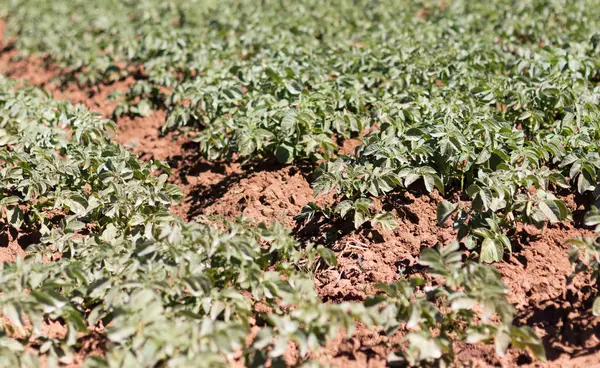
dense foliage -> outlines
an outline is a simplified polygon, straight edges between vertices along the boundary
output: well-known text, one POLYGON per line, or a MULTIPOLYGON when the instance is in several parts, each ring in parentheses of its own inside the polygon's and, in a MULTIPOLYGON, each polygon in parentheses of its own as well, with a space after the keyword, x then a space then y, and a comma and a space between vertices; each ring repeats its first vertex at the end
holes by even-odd
POLYGON ((93 356, 86 363, 90 366, 226 366, 239 358, 251 367, 283 362, 288 343, 293 340, 303 358, 344 327, 350 334, 358 320, 391 335, 401 328, 410 328, 407 347, 399 346, 394 358, 416 364, 422 361, 452 361, 452 341, 459 340, 474 342, 495 340, 497 352, 502 355, 511 342, 518 348, 527 348, 543 359, 543 348, 529 327, 511 327, 513 310, 505 298, 506 289, 499 275, 489 267, 469 262, 463 265, 456 243, 437 252, 426 249, 420 262, 432 269, 431 276, 437 285, 422 290, 425 280, 418 278, 380 287, 386 294, 377 295, 362 304, 322 305, 306 271, 318 256, 333 265, 336 257, 328 248, 300 247, 281 225, 252 227, 231 223, 218 227, 196 222, 187 223, 169 214, 169 206, 181 196, 179 188, 166 182, 167 174, 153 175, 156 170, 170 171, 162 162, 140 163, 137 158, 107 138, 107 130, 115 125, 80 107, 51 100, 39 89, 18 89, 8 80, 0 80, 0 190, 3 221, 14 230, 40 232, 41 240, 27 249, 27 258, 0 267, 0 309, 5 321, 0 328, 1 366, 36 366, 36 355, 26 351, 32 347, 44 355, 50 365, 71 363, 86 334, 106 342, 105 357, 93 356), (57 320, 69 329, 64 339, 48 336, 42 325, 57 320), (259 327, 258 334, 248 342, 255 325, 259 327))
MULTIPOLYGON (((39 89, 12 90, 9 81, 3 81, 0 92, 1 122, 0 181, 1 205, 9 224, 15 229, 37 231, 42 235, 40 243, 29 248, 29 259, 3 266, 0 276, 0 307, 12 324, 3 326, 3 362, 10 366, 31 364, 27 355, 21 355, 30 334, 39 338, 39 351, 48 354, 49 362, 70 363, 72 346, 80 344, 77 334, 98 327, 107 327, 103 335, 111 344, 106 356, 109 365, 152 366, 164 360, 185 367, 187 359, 201 359, 206 366, 225 364, 235 350, 243 347, 250 332, 250 318, 257 318, 253 308, 259 300, 273 309, 263 318, 268 320, 255 344, 263 348, 274 343, 271 357, 280 357, 290 337, 297 341, 303 353, 337 331, 337 326, 352 324, 352 315, 345 312, 345 306, 326 307, 320 304, 309 279, 302 278, 294 271, 293 262, 309 262, 314 253, 296 250, 296 244, 281 226, 256 229, 230 224, 226 231, 196 223, 186 223, 170 215, 168 206, 181 195, 178 186, 165 183, 168 174, 153 176, 155 169, 169 170, 165 164, 158 162, 142 163, 122 147, 106 139, 107 130, 115 123, 103 120, 83 108, 47 99, 39 89), (45 319, 58 320, 68 325, 68 336, 63 340, 49 340, 40 328, 45 319), (292 315, 285 307, 290 305, 297 307, 292 315), (5 336, 21 336, 19 342, 5 336), (277 270, 266 271, 274 264, 277 270)), ((250 360, 263 359, 249 349, 244 358, 250 360)))
MULTIPOLYGON (((44 246, 31 246, 29 260, 3 266, 0 303, 11 324, 1 346, 22 364, 23 338, 19 344, 8 336, 38 334, 43 319, 64 320, 70 330, 67 340, 40 342, 40 351, 68 361, 71 349, 80 347, 77 334, 98 327, 108 342, 107 364, 185 365, 203 353, 206 364, 229 364, 235 358, 253 366, 282 357, 289 340, 295 341, 303 356, 355 321, 377 325, 389 334, 402 330, 408 343, 398 347, 398 358, 417 365, 422 360, 452 362, 452 341, 496 341, 496 351, 502 354, 510 342, 543 358, 543 349, 530 329, 512 327, 512 308, 506 302, 504 285, 494 270, 473 261, 498 262, 512 249, 511 234, 519 222, 543 227, 572 219, 560 193, 573 192, 590 197, 600 186, 600 7, 595 0, 459 1, 436 2, 426 1, 276 0, 249 1, 10 0, 0 4, 0 16, 6 16, 7 36, 23 56, 42 55, 45 63, 61 68, 60 82, 91 87, 133 77, 136 81, 127 92, 111 96, 119 101, 113 115, 148 115, 157 108, 168 111, 162 132, 193 130, 199 153, 212 160, 276 158, 282 165, 304 159, 318 166, 313 184, 315 195, 334 192, 336 203, 324 209, 311 202, 296 219, 307 222, 320 217, 390 230, 397 225, 394 214, 375 211, 375 199, 399 190, 438 192, 446 198, 438 205, 438 223, 452 222, 458 240, 436 252, 426 249, 420 260, 430 271, 427 276, 381 286, 381 293, 362 304, 322 305, 305 270, 319 257, 334 265, 336 257, 327 248, 296 243, 282 226, 254 228, 239 224, 186 223, 170 214, 168 207, 182 196, 178 188, 167 183, 169 168, 162 162, 142 163, 105 135, 114 126, 82 108, 51 100, 37 89, 14 89, 10 82, 2 81, 0 135, 0 206, 10 227, 40 232, 44 246), (342 141, 353 138, 362 140, 354 152, 338 153, 342 141), (470 249, 470 259, 460 262, 460 246, 470 249), (255 325, 261 327, 256 340, 245 341, 255 325), (476 304, 483 304, 484 316, 478 316, 476 304), (269 312, 257 312, 259 302, 269 312)), ((576 272, 590 270, 598 280, 598 245, 595 239, 577 239, 571 256, 576 272)), ((587 225, 598 225, 597 211, 590 211, 587 225)))
POLYGON ((307 206, 300 219, 321 216, 351 218, 357 228, 367 221, 390 230, 396 224, 388 214, 373 214, 371 198, 422 183, 427 191, 463 190, 473 206, 459 209, 445 203, 445 210, 456 209, 453 219, 461 240, 478 251, 485 262, 498 261, 511 246, 505 234, 518 220, 540 226, 569 219, 568 209, 550 193, 558 188, 575 188, 581 194, 595 189, 600 169, 597 141, 600 137, 599 112, 600 49, 599 8, 594 1, 539 0, 482 2, 373 1, 369 2, 338 0, 324 3, 311 1, 204 1, 136 2, 104 0, 91 3, 83 1, 11 1, 3 10, 7 13, 8 35, 18 34, 15 44, 21 51, 48 54, 47 61, 65 69, 64 80, 94 85, 133 75, 140 77, 121 100, 114 114, 149 114, 153 108, 165 108, 169 111, 164 130, 195 129, 200 152, 210 158, 273 156, 285 164, 297 159, 328 160, 318 169, 314 193, 339 192, 339 205, 329 209, 307 206), (370 131, 354 154, 336 157, 336 142, 370 131))

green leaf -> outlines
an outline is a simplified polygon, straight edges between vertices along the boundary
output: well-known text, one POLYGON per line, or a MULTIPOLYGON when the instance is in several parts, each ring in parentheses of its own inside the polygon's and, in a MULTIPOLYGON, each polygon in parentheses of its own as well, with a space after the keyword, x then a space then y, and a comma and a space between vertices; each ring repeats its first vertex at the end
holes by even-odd
POLYGON ((283 80, 281 76, 273 69, 269 67, 268 67, 264 69, 266 75, 273 81, 279 84, 283 83, 283 80))
POLYGON ((353 205, 356 211, 361 212, 366 215, 367 215, 371 212, 369 212, 369 207, 373 205, 373 203, 370 199, 366 198, 360 198, 356 200, 355 201, 353 205))
POLYGON ((325 194, 331 192, 336 184, 335 179, 332 175, 325 174, 318 177, 315 181, 312 186, 314 195, 317 196, 320 194, 325 194))
POLYGON ((16 196, 9 196, 1 199, 0 200, 0 206, 5 206, 14 204, 19 203, 20 199, 20 197, 16 196))
POLYGON ((412 332, 407 335, 406 340, 409 340, 410 348, 418 351, 418 359, 421 360, 437 359, 441 358, 442 354, 442 350, 439 344, 435 339, 428 336, 424 336, 421 334, 412 332))
MULTIPOLYGON (((6 348, 12 352, 22 354, 25 348, 22 343, 21 344, 18 340, 6 337, 0 337, 0 348, 6 348)), ((31 365, 29 366, 33 366, 35 365, 31 365)))
POLYGON ((63 309, 63 307, 67 306, 68 302, 63 296, 54 291, 50 290, 36 290, 31 293, 36 299, 43 307, 44 313, 48 313, 59 312, 63 309))
POLYGON ((372 226, 374 227, 378 225, 378 224, 381 225, 383 231, 391 231, 397 228, 398 224, 395 218, 392 213, 387 212, 385 213, 376 215, 371 221, 372 226))
POLYGON ((443 194, 445 193, 445 188, 443 183, 440 177, 439 176, 434 174, 433 177, 434 185, 442 195, 443 194))
POLYGON ((512 326, 510 329, 511 341, 514 347, 518 349, 522 349, 526 348, 530 350, 533 356, 537 359, 541 361, 546 361, 546 355, 543 343, 540 340, 536 335, 532 328, 528 326, 519 326, 521 327, 512 326))
POLYGON ((355 229, 358 229, 363 223, 367 221, 367 219, 364 213, 359 211, 356 211, 355 209, 354 216, 354 225, 355 229))
POLYGON ((600 317, 600 297, 597 297, 594 301, 593 305, 592 310, 593 315, 598 317, 599 315, 600 317))
POLYGON ((559 222, 559 218, 558 216, 560 215, 558 209, 553 203, 553 201, 549 201, 545 202, 541 202, 539 203, 539 207, 540 211, 544 214, 545 218, 552 223, 554 223, 559 222), (549 207, 552 206, 552 208, 549 207))
POLYGON ((482 261, 487 263, 498 262, 502 260, 503 256, 503 245, 499 242, 494 241, 492 238, 484 238, 481 248, 481 252, 480 257, 482 261))
POLYGON ((434 185, 435 180, 434 176, 425 174, 424 176, 423 174, 423 179, 425 187, 428 192, 432 192, 434 188, 435 184, 434 185))
MULTIPOLYGON (((416 173, 410 173, 406 175, 404 181, 404 186, 407 187, 409 186, 417 180, 419 179, 420 175, 416 173)), ((427 184, 425 184, 426 186, 427 188, 427 184)), ((431 188, 433 188, 432 185, 431 188)))
POLYGON ((506 352, 507 351, 511 341, 511 337, 509 333, 503 329, 499 329, 496 334, 495 337, 494 341, 496 354, 500 356, 504 356, 506 352))
POLYGON ((136 105, 137 109, 137 114, 141 116, 141 117, 145 117, 149 116, 152 112, 152 103, 145 99, 143 100, 142 100, 136 105))
POLYGON ((587 172, 583 172, 578 176, 577 181, 577 188, 579 193, 582 194, 587 191, 591 191, 594 190, 593 180, 591 180, 588 176, 587 172))
POLYGON ((22 312, 20 306, 17 304, 8 303, 2 306, 2 314, 9 318, 11 323, 20 328, 24 328, 24 322, 22 316, 22 312))
POLYGON ((328 266, 336 266, 337 264, 337 259, 335 253, 331 250, 321 245, 320 244, 317 248, 318 253, 328 266))
POLYGON ((8 218, 11 225, 16 228, 20 228, 24 223, 24 214, 22 210, 17 206, 13 206, 15 207, 7 208, 6 210, 7 218, 8 218))
POLYGON ((453 204, 445 200, 443 200, 438 204, 436 213, 437 215, 437 219, 438 225, 441 225, 446 222, 449 217, 458 209, 458 205, 457 204, 453 204))
POLYGON ((293 152, 294 152, 293 148, 287 145, 283 144, 279 146, 278 146, 275 154, 277 159, 279 163, 283 164, 287 164, 293 161, 294 157, 293 152))
POLYGON ((486 148, 484 148, 480 153, 475 163, 478 165, 482 164, 486 162, 491 158, 491 154, 489 150, 486 148))
POLYGON ((124 343, 124 339, 125 340, 136 333, 136 328, 132 326, 117 326, 108 329, 107 334, 107 338, 111 341, 117 343, 124 343))
POLYGON ((461 297, 452 301, 451 308, 452 310, 457 311, 463 309, 471 310, 477 303, 477 300, 476 300, 472 298, 465 297, 461 297))
POLYGON ((293 95, 297 95, 300 94, 303 88, 301 85, 294 81, 288 81, 286 84, 286 88, 289 93, 293 95))
POLYGON ((69 199, 65 200, 65 204, 69 207, 70 210, 78 216, 83 216, 87 213, 88 201, 82 195, 76 194, 77 195, 72 195, 69 199))
POLYGON ((65 314, 63 314, 63 317, 68 321, 70 325, 74 326, 77 331, 81 332, 85 332, 87 329, 87 325, 85 321, 79 312, 74 309, 69 307, 70 308, 65 308, 65 314))
POLYGON ((290 339, 286 336, 280 336, 276 338, 275 343, 272 350, 270 351, 269 356, 274 357, 278 357, 283 355, 287 347, 289 340, 290 339))
POLYGON ((348 212, 352 209, 353 205, 352 201, 348 200, 343 200, 345 201, 342 201, 336 206, 335 211, 339 214, 341 218, 344 218, 348 212))
POLYGON ((296 122, 296 116, 292 110, 287 110, 284 114, 284 116, 281 122, 281 130, 287 134, 289 135, 293 130, 295 126, 296 122))
POLYGON ((67 230, 74 231, 74 232, 79 230, 85 227, 87 225, 83 222, 74 220, 73 221, 69 221, 69 222, 65 228, 67 230))

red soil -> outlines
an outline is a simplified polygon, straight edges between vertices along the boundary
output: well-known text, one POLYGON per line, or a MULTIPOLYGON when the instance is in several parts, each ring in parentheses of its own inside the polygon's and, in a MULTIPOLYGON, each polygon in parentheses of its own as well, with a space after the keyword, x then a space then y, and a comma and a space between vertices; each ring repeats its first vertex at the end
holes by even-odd
MULTIPOLYGON (((583 277, 576 280, 575 287, 565 288, 565 276, 571 272, 565 240, 573 237, 591 235, 591 231, 569 224, 561 224, 547 229, 542 233, 528 226, 520 226, 516 235, 518 245, 512 255, 497 265, 509 290, 509 299, 517 309, 516 323, 531 325, 544 340, 549 362, 537 363, 527 354, 510 350, 504 358, 497 358, 491 346, 473 345, 456 346, 456 364, 474 366, 512 366, 561 367, 600 366, 600 319, 589 314, 592 291, 583 277)), ((245 166, 238 163, 209 162, 198 157, 190 137, 160 136, 159 131, 165 116, 165 111, 155 111, 151 116, 144 118, 121 118, 117 120, 116 142, 127 145, 144 160, 155 159, 166 160, 175 169, 171 181, 181 186, 185 196, 184 201, 172 209, 175 214, 190 220, 199 215, 229 218, 244 216, 257 223, 279 221, 296 232, 299 237, 318 241, 323 234, 320 229, 294 229, 294 217, 306 203, 313 201, 323 204, 332 198, 314 198, 310 185, 312 169, 294 165, 267 164, 255 166, 245 166)), ((326 302, 360 301, 373 292, 373 284, 397 280, 401 273, 410 272, 421 249, 452 240, 455 234, 450 228, 436 226, 436 207, 441 197, 437 194, 417 195, 405 193, 392 196, 381 206, 395 214, 401 225, 391 233, 368 231, 343 235, 331 246, 338 255, 339 266, 318 271, 315 282, 318 292, 326 302)), ((117 102, 107 101, 107 97, 116 90, 124 91, 136 81, 132 78, 91 89, 81 89, 74 85, 63 87, 53 82, 60 73, 57 69, 44 67, 40 60, 32 58, 16 60, 18 52, 6 45, 3 50, 0 43, 0 73, 47 89, 56 98, 82 104, 108 118, 117 102)), ((313 355, 322 362, 337 367, 384 367, 388 350, 379 344, 388 339, 364 327, 359 327, 352 338, 347 339, 341 335, 313 355)), ((0 228, 0 262, 12 262, 32 240, 27 233, 13 233, 0 228)), ((357 140, 343 142, 342 152, 351 153, 357 145, 357 140)), ((101 352, 101 341, 90 339, 88 352, 101 352)), ((569 198, 570 209, 581 211, 582 207, 569 198)), ((83 356, 78 356, 76 363, 81 363, 83 356)), ((0 21, 0 40, 3 25, 0 21)))

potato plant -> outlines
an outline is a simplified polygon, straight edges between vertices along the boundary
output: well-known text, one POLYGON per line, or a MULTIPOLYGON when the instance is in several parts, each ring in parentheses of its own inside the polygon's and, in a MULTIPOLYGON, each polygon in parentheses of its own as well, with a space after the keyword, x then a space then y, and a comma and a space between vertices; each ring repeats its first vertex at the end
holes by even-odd
MULTIPOLYGON (((281 225, 256 228, 237 223, 217 224, 185 222, 169 213, 169 207, 183 197, 180 189, 168 182, 170 170, 164 162, 143 162, 106 136, 115 125, 83 108, 52 100, 45 92, 1 79, 0 92, 0 208, 6 227, 40 233, 40 244, 29 247, 27 259, 3 266, 0 303, 8 320, 0 347, 12 364, 31 365, 27 338, 32 337, 52 363, 67 363, 80 345, 77 335, 101 328, 108 347, 105 357, 90 359, 91 366, 186 366, 199 357, 209 366, 230 364, 236 359, 253 366, 280 364, 289 341, 296 343, 303 360, 343 326, 350 331, 357 320, 389 333, 405 328, 406 338, 390 359, 412 365, 452 363, 452 341, 495 342, 499 355, 510 345, 529 349, 541 360, 544 351, 531 329, 512 327, 512 311, 499 275, 484 263, 500 262, 514 249, 510 238, 520 223, 543 229, 573 219, 561 196, 567 193, 589 198, 600 189, 600 8, 594 0, 401 1, 231 0, 97 0, 11 0, 0 3, 0 14, 6 22, 5 36, 23 57, 37 57, 45 65, 61 69, 57 83, 91 89, 134 79, 127 91, 110 96, 118 102, 112 116, 148 116, 155 110, 167 111, 161 133, 192 132, 199 155, 211 161, 271 160, 283 165, 308 162, 316 171, 311 184, 315 195, 334 193, 334 202, 322 208, 310 202, 296 218, 300 223, 322 218, 332 223, 348 221, 357 229, 370 227, 392 232, 398 224, 393 212, 375 211, 376 201, 399 191, 443 196, 436 211, 439 225, 451 224, 457 234, 456 241, 438 251, 424 250, 420 262, 430 268, 422 278, 385 285, 364 303, 325 305, 317 297, 307 272, 317 257, 334 266, 336 254, 324 247, 297 243, 281 225), (59 321, 70 329, 66 339, 47 339, 39 330, 46 320, 59 321), (347 138, 361 141, 352 153, 339 150, 347 138), (246 343, 254 323, 261 328, 257 337, 246 343), (461 260, 457 249, 469 249, 470 259, 461 260), (257 303, 265 303, 271 312, 256 312, 257 303), (60 259, 45 264, 56 253, 60 259)), ((576 272, 588 271, 597 279, 597 241, 578 238, 571 256, 576 272)), ((597 225, 593 208, 585 221, 597 225)))
POLYGON ((291 341, 298 347, 300 363, 309 359, 309 354, 336 336, 342 327, 351 335, 358 321, 390 334, 408 326, 408 350, 400 349, 392 357, 416 365, 426 362, 453 361, 452 341, 481 342, 495 341, 497 353, 503 354, 510 343, 518 349, 528 349, 541 359, 545 358, 541 344, 528 328, 512 327, 512 308, 506 300, 504 284, 493 269, 473 262, 462 264, 456 243, 439 251, 425 250, 420 261, 431 270, 427 275, 439 285, 424 289, 423 278, 378 287, 383 291, 362 303, 322 304, 308 272, 317 257, 334 266, 337 259, 330 249, 298 244, 281 224, 254 227, 241 223, 210 224, 203 222, 186 222, 170 214, 169 206, 182 197, 179 188, 167 182, 168 165, 160 162, 144 163, 106 136, 114 124, 80 107, 50 99, 41 89, 19 88, 7 79, 0 80, 0 164, 0 208, 4 225, 17 231, 32 231, 40 233, 40 241, 26 248, 27 256, 0 266, 0 349, 2 366, 36 366, 40 355, 49 366, 69 365, 87 337, 101 339, 106 347, 103 356, 89 356, 85 363, 88 367, 135 366, 229 366, 235 360, 257 367, 284 363, 284 355, 291 341), (49 323, 60 323, 68 330, 64 338, 50 336, 43 328, 49 323), (247 340, 254 326, 260 327, 257 336, 247 340), (434 328, 441 328, 442 336, 430 335, 434 328), (439 303, 452 303, 449 314, 439 303), (485 307, 481 317, 476 305, 485 307))

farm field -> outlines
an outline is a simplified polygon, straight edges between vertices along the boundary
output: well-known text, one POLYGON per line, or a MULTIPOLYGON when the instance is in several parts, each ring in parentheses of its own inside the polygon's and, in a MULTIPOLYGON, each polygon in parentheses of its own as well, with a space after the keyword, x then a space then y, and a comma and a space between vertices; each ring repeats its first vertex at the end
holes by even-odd
POLYGON ((600 2, 593 0, 458 1, 160 0, 5 0, 0 5, 0 367, 277 367, 492 366, 565 367, 600 366, 600 211, 600 2))

